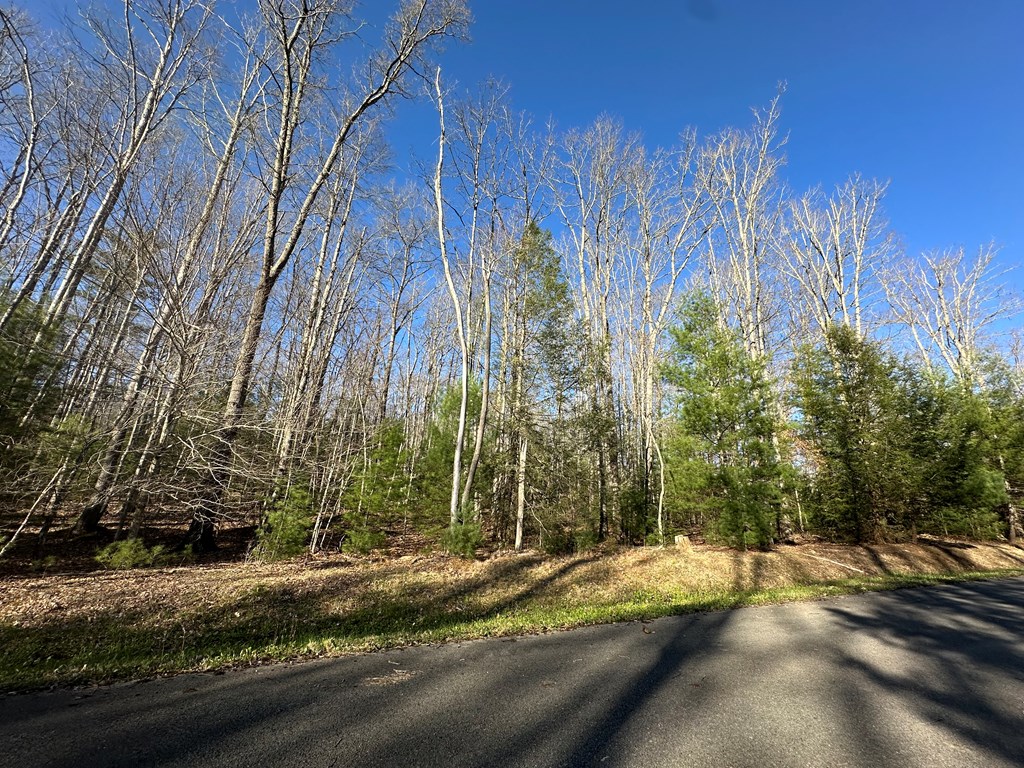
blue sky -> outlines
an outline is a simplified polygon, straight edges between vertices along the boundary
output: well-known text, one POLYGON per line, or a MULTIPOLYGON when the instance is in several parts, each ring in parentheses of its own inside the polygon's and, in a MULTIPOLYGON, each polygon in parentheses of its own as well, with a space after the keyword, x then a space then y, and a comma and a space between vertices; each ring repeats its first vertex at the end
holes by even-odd
MULTIPOLYGON (((513 106, 565 128, 585 126, 603 112, 620 118, 628 129, 640 131, 649 145, 669 145, 687 125, 706 135, 727 126, 747 126, 751 107, 766 105, 781 80, 788 85, 782 104, 782 130, 788 134, 786 180, 799 192, 818 183, 829 188, 854 172, 891 181, 886 207, 890 222, 911 252, 962 245, 970 249, 995 240, 1005 266, 1024 262, 1024 0, 635 0, 473 0, 472 43, 450 45, 443 58, 445 78, 468 88, 494 75, 510 85, 513 106)), ((391 132, 400 160, 411 150, 431 157, 436 140, 436 119, 427 105, 403 104, 391 132)), ((75 5, 66 0, 40 0, 27 4, 46 16, 75 5)), ((366 0, 363 10, 379 19, 392 0, 366 0)), ((1015 275, 1014 282, 1024 286, 1024 275, 1015 275)), ((254 0, 237 0, 243 10, 254 0)))
POLYGON ((450 47, 444 58, 446 76, 468 86, 493 74, 509 83, 514 106, 543 120, 550 116, 562 127, 583 126, 604 112, 621 118, 628 129, 641 131, 649 145, 670 145, 683 127, 694 126, 702 134, 749 123, 751 107, 767 104, 781 80, 788 85, 782 104, 782 131, 789 133, 787 179, 798 191, 819 183, 829 188, 854 172, 891 181, 886 207, 892 225, 912 252, 964 244, 969 250, 993 240, 1002 247, 1003 264, 1024 262, 1024 0, 777 0, 641 0, 631 3, 603 0, 496 0, 473 3, 472 44, 450 47))

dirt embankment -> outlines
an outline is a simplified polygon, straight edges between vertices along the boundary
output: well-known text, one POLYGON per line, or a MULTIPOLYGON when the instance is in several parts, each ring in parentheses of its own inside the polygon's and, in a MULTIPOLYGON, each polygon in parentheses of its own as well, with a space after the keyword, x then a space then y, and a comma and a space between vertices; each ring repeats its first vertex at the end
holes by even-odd
POLYGON ((639 592, 675 594, 769 589, 869 575, 952 573, 1024 568, 1024 550, 1003 544, 921 539, 919 543, 858 546, 811 543, 782 547, 772 552, 742 552, 714 547, 622 549, 553 559, 536 554, 501 554, 473 562, 435 555, 412 555, 388 559, 359 558, 337 555, 272 564, 231 563, 109 572, 8 576, 0 583, 0 623, 22 627, 64 621, 89 621, 91 617, 173 617, 180 614, 201 615, 205 609, 222 610, 256 592, 270 590, 286 599, 329 603, 332 612, 342 616, 365 600, 379 601, 382 591, 392 596, 433 594, 457 601, 519 603, 530 600, 571 604, 576 597, 604 602, 627 599, 639 592))

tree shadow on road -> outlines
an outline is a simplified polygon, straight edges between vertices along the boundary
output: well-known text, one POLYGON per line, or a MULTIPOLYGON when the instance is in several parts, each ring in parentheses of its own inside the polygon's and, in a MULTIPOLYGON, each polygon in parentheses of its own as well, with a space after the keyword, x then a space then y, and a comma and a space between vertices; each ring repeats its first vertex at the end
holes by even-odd
POLYGON ((912 656, 913 663, 897 670, 876 661, 870 653, 852 648, 838 659, 855 681, 847 703, 873 692, 891 697, 903 708, 951 735, 971 741, 980 749, 992 752, 1013 764, 1024 756, 1024 720, 1020 708, 1020 686, 1024 676, 1024 653, 1020 640, 1024 635, 1024 614, 1002 592, 1010 582, 979 582, 889 593, 869 602, 836 601, 826 608, 843 630, 870 648, 872 643, 898 648, 912 656))
MULTIPOLYGON (((966 739, 995 760, 1014 765, 1024 753, 1024 729, 1018 700, 1024 665, 1024 615, 995 582, 896 592, 815 604, 814 610, 830 619, 826 633, 816 632, 807 605, 698 614, 659 621, 594 627, 571 633, 408 650, 220 676, 187 677, 128 688, 132 699, 115 707, 116 690, 103 689, 89 703, 92 722, 104 722, 102 752, 81 745, 73 706, 2 707, 4 730, 13 733, 50 733, 60 743, 65 765, 196 764, 227 754, 230 764, 282 764, 382 766, 412 764, 479 765, 630 765, 629 744, 661 738, 646 729, 655 702, 678 718, 659 727, 688 734, 705 748, 702 764, 756 764, 731 748, 729 734, 703 733, 703 718, 724 708, 739 714, 740 727, 782 728, 790 725, 809 739, 833 739, 862 756, 889 755, 887 765, 912 763, 897 714, 925 720, 952 738, 966 739), (776 709, 767 680, 786 681, 790 664, 815 669, 804 683, 811 713, 825 718, 820 737, 812 721, 787 723, 792 713, 776 709), (763 622, 764 631, 751 636, 731 631, 739 616, 763 622), (898 650, 913 663, 895 667, 878 650, 886 646, 898 650), (723 674, 726 669, 743 670, 738 678, 723 674), (818 701, 836 705, 817 712, 818 701)), ((757 765, 798 764, 786 739, 766 737, 756 744, 757 765)), ((582 565, 567 561, 530 586, 513 592, 510 601, 530 589, 562 588, 562 580, 582 565)), ((467 585, 434 594, 429 600, 456 600, 467 597, 467 585)), ((523 574, 525 566, 510 563, 501 571, 508 579, 523 574)), ((737 732, 731 739, 740 743, 749 732, 737 732)), ((678 754, 678 763, 688 763, 692 755, 678 754)), ((76 703, 69 692, 59 701, 76 703)))

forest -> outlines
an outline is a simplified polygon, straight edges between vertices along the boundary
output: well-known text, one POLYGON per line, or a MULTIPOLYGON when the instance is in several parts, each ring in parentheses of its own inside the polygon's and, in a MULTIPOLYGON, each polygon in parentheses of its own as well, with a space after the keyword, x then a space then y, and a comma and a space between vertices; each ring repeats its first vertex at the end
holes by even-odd
POLYGON ((780 127, 784 88, 753 110, 748 124, 704 136, 682 125, 675 146, 651 147, 612 116, 569 129, 515 110, 504 83, 459 84, 446 80, 443 51, 466 40, 472 19, 463 0, 402 0, 387 24, 371 24, 340 0, 260 0, 248 15, 214 0, 137 0, 82 7, 61 27, 41 24, 28 4, 0 7, 0 559, 21 549, 42 557, 60 534, 92 541, 104 563, 151 563, 167 551, 210 553, 226 530, 246 530, 248 557, 268 560, 330 550, 365 554, 409 535, 457 555, 480 549, 574 553, 608 540, 625 545, 670 545, 677 535, 739 549, 769 548, 805 534, 837 542, 911 541, 920 534, 1017 541, 1024 473, 1024 348, 1017 324, 1020 306, 994 243, 909 254, 884 210, 888 182, 857 174, 832 189, 791 190, 785 179, 786 152, 800 153, 780 127), (432 155, 407 158, 389 145, 389 124, 411 99, 433 107, 432 155))

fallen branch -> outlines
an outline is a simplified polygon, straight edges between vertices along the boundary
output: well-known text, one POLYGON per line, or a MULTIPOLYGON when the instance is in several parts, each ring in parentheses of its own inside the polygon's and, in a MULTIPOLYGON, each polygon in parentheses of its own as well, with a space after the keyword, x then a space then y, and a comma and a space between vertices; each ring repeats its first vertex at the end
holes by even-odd
POLYGON ((800 551, 798 554, 802 555, 826 562, 848 569, 855 572, 867 575, 867 572, 853 566, 827 558, 800 551))

